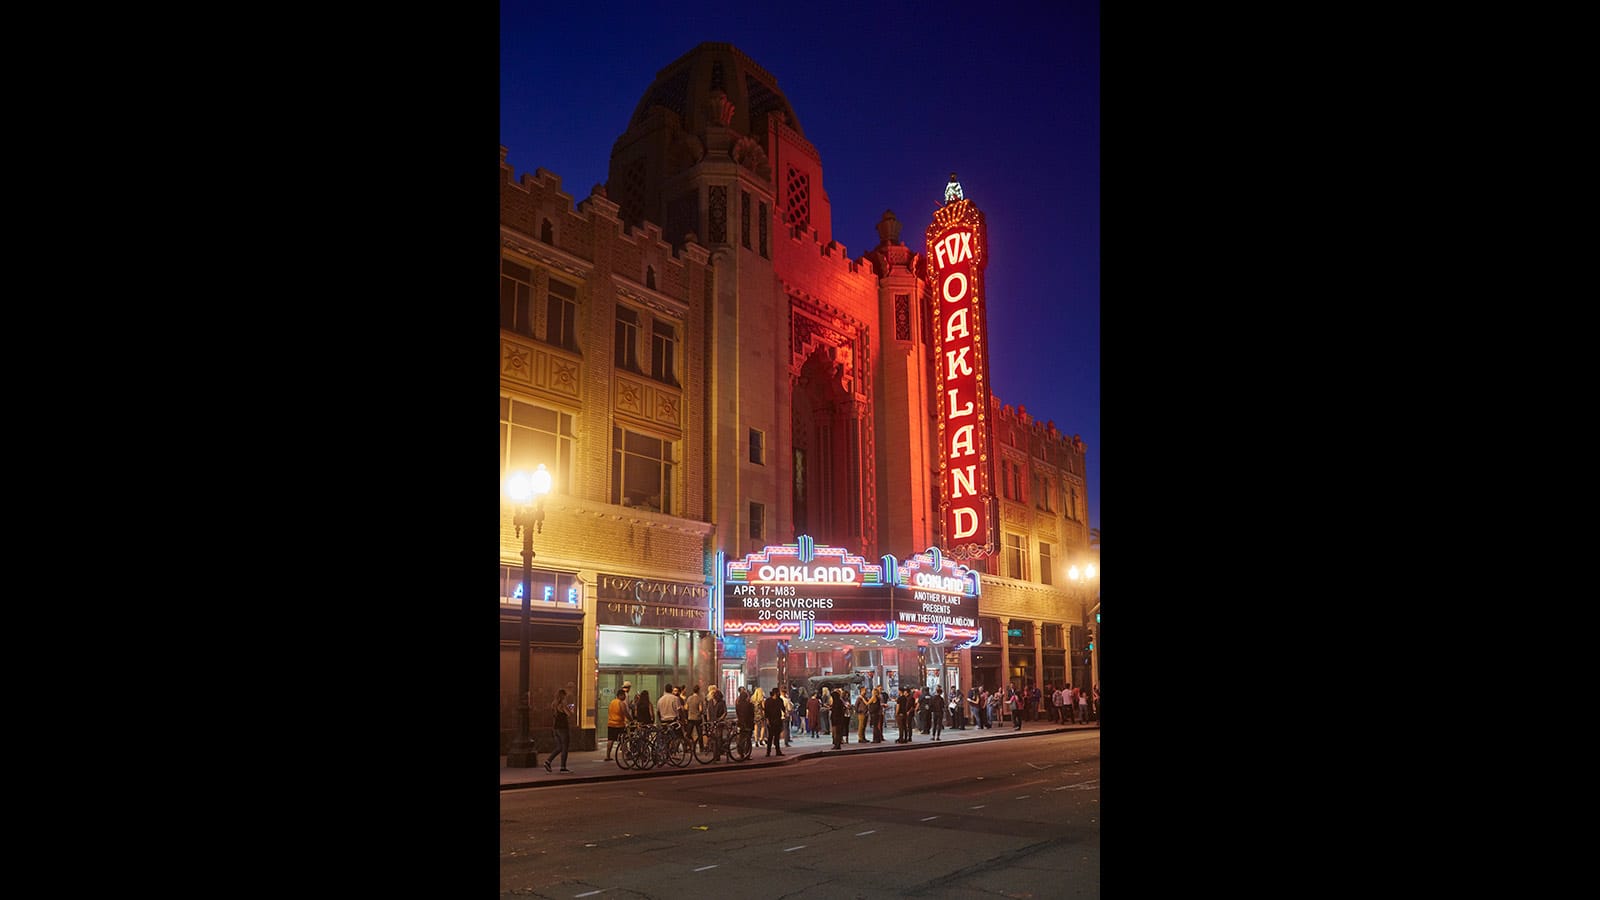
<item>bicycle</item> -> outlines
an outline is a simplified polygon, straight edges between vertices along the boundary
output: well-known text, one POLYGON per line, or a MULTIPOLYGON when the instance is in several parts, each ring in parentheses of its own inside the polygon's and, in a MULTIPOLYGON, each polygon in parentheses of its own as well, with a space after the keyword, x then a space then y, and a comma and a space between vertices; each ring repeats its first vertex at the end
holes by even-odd
POLYGON ((675 719, 663 726, 658 726, 654 748, 659 763, 666 763, 678 768, 686 767, 692 757, 690 745, 679 720, 675 719))
POLYGON ((753 730, 746 730, 738 727, 735 721, 729 728, 737 729, 737 740, 732 746, 732 754, 740 761, 748 761, 753 753, 753 730))
POLYGON ((614 753, 619 768, 647 770, 658 764, 653 750, 654 738, 653 733, 657 726, 631 723, 614 753))
POLYGON ((695 759, 704 764, 708 764, 726 755, 731 762, 735 756, 734 741, 737 725, 736 720, 724 719, 706 723, 698 740, 694 744, 695 759))

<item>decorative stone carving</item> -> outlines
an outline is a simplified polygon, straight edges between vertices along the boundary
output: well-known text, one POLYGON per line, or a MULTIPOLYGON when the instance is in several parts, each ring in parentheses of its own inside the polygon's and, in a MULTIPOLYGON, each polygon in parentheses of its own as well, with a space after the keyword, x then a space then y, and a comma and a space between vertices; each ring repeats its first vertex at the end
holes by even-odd
POLYGON ((765 151, 761 144, 751 137, 742 137, 734 146, 731 152, 732 157, 736 163, 764 179, 771 179, 771 167, 765 151))
POLYGON ((891 210, 886 210, 876 227, 879 235, 881 244, 892 245, 898 245, 900 241, 901 224, 891 210))
POLYGON ((712 120, 725 127, 730 125, 735 111, 735 105, 730 101, 725 92, 719 89, 714 89, 710 93, 707 107, 712 120))

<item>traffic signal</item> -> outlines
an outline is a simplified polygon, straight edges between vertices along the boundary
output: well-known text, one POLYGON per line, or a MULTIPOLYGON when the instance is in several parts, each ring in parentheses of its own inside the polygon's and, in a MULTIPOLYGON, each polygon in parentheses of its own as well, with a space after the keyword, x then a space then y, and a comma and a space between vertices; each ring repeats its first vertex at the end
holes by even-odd
POLYGON ((1092 652, 1095 647, 1095 631, 1091 626, 1088 630, 1087 650, 1092 652))

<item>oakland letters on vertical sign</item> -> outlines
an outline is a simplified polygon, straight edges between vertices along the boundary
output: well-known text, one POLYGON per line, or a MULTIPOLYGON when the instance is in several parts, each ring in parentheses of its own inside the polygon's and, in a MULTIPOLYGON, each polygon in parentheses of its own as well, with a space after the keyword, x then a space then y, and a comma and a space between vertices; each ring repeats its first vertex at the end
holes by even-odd
POLYGON ((938 208, 926 233, 929 280, 934 312, 934 339, 940 463, 940 504, 946 554, 961 560, 974 559, 994 554, 997 543, 990 461, 988 351, 984 338, 985 320, 983 270, 986 265, 986 230, 983 216, 969 200, 961 199, 938 208))

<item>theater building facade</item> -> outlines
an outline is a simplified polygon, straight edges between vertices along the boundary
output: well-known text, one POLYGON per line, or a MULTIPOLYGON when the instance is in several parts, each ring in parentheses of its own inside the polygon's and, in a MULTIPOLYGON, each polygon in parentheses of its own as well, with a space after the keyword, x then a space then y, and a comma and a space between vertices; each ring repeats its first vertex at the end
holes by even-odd
MULTIPOLYGON (((971 687, 1087 680, 1080 640, 1090 602, 1064 578, 1068 566, 1089 559, 1082 442, 1002 402, 987 381, 986 315, 1004 315, 1005 298, 982 296, 983 221, 977 197, 954 200, 937 211, 922 255, 904 246, 892 211, 876 224, 880 243, 855 259, 834 239, 821 159, 773 76, 731 45, 703 43, 659 72, 612 147, 608 179, 575 203, 555 172, 515 173, 500 154, 501 478, 544 464, 553 479, 534 544, 530 676, 533 735, 542 748, 551 745, 549 704, 557 688, 578 699, 574 748, 593 747, 606 736, 605 706, 624 680, 656 699, 665 684, 796 686, 812 675, 860 674, 865 685, 971 687)), ((502 755, 515 730, 522 602, 522 547, 510 499, 502 499, 500 528, 502 755)))

